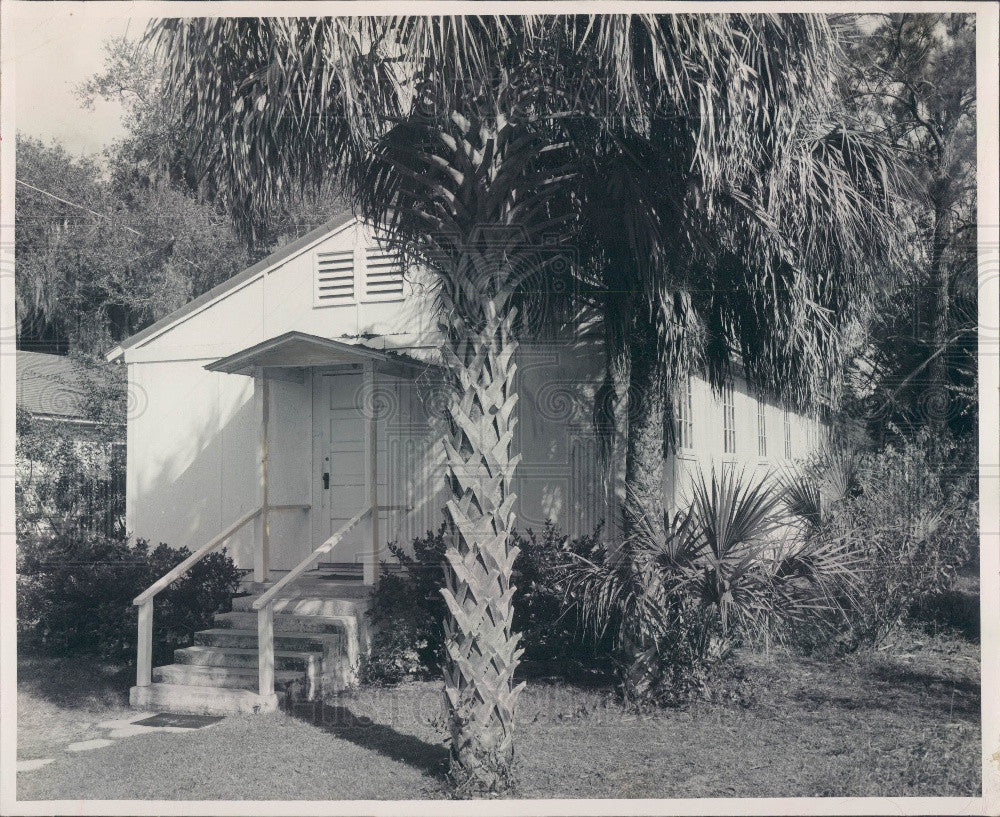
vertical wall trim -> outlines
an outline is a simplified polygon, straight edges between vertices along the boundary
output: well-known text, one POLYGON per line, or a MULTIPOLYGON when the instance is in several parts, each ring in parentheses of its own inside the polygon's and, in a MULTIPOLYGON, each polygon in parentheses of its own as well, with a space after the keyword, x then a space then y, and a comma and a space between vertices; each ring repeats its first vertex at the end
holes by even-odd
POLYGON ((375 363, 367 363, 370 400, 369 439, 370 454, 369 483, 372 541, 370 574, 366 569, 365 584, 377 585, 379 570, 379 539, 378 452, 376 374, 375 363))

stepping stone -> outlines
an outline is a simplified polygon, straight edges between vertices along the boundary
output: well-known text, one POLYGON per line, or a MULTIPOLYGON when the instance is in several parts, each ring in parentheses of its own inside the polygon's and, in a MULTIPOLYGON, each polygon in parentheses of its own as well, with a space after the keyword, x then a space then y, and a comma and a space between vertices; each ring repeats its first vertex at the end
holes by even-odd
POLYGON ((91 740, 82 741, 69 744, 66 748, 67 751, 75 752, 84 751, 101 748, 111 745, 116 741, 104 739, 93 739, 91 740))
MULTIPOLYGON (((134 724, 129 724, 116 728, 109 732, 108 739, 117 739, 152 733, 167 731, 166 729, 136 725, 134 724)), ((172 731, 182 731, 180 730, 169 730, 172 731)))
POLYGON ((17 772, 27 772, 39 769, 53 762, 53 759, 49 758, 50 759, 33 759, 18 761, 16 768, 17 772))

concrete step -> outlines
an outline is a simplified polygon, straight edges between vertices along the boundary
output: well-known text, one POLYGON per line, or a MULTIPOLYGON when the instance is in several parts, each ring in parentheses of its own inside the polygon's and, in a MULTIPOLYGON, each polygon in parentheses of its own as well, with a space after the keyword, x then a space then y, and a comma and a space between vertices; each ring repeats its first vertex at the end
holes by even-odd
POLYGON ((166 683, 153 683, 147 686, 132 687, 130 691, 130 705, 135 708, 175 713, 217 715, 240 714, 252 714, 277 711, 278 705, 278 695, 261 696, 250 690, 166 683))
MULTIPOLYGON (((274 631, 276 635, 287 633, 344 634, 357 627, 356 617, 351 615, 324 617, 316 616, 302 616, 277 613, 274 617, 274 631)), ((245 630, 256 630, 258 617, 256 611, 236 611, 216 614, 214 618, 217 627, 245 630)))
MULTIPOLYGON (((334 655, 339 654, 343 648, 343 638, 341 633, 329 634, 275 632, 274 637, 274 650, 328 653, 334 655)), ((258 635, 256 629, 252 630, 225 628, 216 628, 195 632, 194 645, 225 648, 258 649, 258 635)))
MULTIPOLYGON (((172 664, 153 668, 152 675, 153 682, 180 685, 239 689, 258 690, 258 669, 249 667, 203 666, 204 665, 172 664)), ((305 689, 306 677, 305 672, 294 670, 275 671, 275 691, 283 691, 291 684, 301 683, 305 689)))
MULTIPOLYGON (((303 574, 284 588, 280 596, 316 595, 327 598, 364 598, 370 595, 373 586, 364 584, 361 578, 356 578, 331 570, 318 570, 314 569, 303 574)), ((274 583, 282 578, 280 574, 274 574, 270 581, 264 583, 252 582, 245 582, 241 590, 245 594, 256 597, 272 587, 274 583)))
MULTIPOLYGON (((363 581, 364 565, 359 563, 332 562, 322 561, 317 563, 316 568, 307 575, 325 574, 326 579, 343 579, 355 581, 363 581)), ((407 570, 403 564, 394 561, 390 562, 382 561, 380 565, 380 572, 397 574, 407 570)))
MULTIPOLYGON (((177 649, 174 653, 174 659, 176 664, 222 667, 240 667, 255 668, 259 666, 258 650, 228 647, 196 646, 177 649)), ((294 670, 301 672, 312 671, 318 673, 321 668, 322 654, 315 652, 275 650, 275 671, 294 670)))

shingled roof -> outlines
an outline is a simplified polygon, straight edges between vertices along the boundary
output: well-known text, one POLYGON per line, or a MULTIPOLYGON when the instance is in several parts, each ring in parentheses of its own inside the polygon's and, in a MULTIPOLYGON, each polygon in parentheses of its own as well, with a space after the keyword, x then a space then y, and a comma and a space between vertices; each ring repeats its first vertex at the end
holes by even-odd
POLYGON ((16 350, 16 403, 18 407, 26 409, 37 417, 65 420, 87 420, 83 409, 87 394, 79 363, 69 357, 22 350, 16 350))

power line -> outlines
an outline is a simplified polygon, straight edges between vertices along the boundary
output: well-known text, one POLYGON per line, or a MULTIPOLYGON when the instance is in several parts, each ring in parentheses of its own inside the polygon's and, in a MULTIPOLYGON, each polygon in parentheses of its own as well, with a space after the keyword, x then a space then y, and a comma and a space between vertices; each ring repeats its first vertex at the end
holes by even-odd
POLYGON ((17 178, 16 183, 42 194, 69 206, 82 210, 100 218, 117 223, 119 227, 143 238, 149 238, 146 235, 126 225, 116 221, 113 217, 107 214, 101 213, 83 205, 70 201, 50 192, 37 187, 17 178))
MULTIPOLYGON (((16 179, 16 183, 48 197, 63 204, 82 210, 94 216, 107 220, 116 226, 152 243, 156 243, 155 239, 123 223, 119 220, 105 213, 99 212, 88 207, 71 201, 19 179, 16 179)), ((204 271, 201 266, 179 254, 175 256, 199 270, 204 271)), ((156 249, 161 249, 173 243, 176 239, 172 238, 156 249)))

